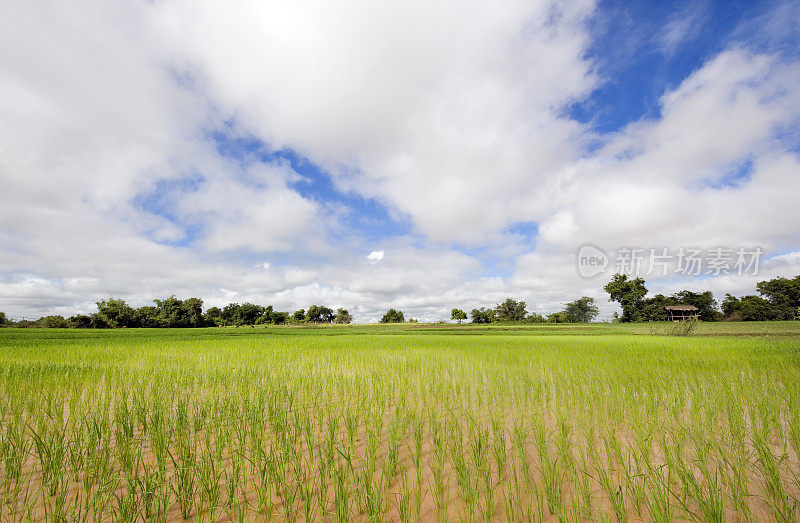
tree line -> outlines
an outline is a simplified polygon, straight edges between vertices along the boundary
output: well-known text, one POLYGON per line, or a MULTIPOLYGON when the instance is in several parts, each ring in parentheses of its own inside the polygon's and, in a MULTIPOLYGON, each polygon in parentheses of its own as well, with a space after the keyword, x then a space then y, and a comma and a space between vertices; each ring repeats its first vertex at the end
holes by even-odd
MULTIPOLYGON (((202 298, 177 299, 174 295, 168 298, 154 300, 153 305, 133 308, 122 299, 111 298, 96 303, 98 312, 91 314, 78 314, 66 318, 59 315, 51 315, 32 320, 13 321, 0 311, 0 327, 81 328, 163 328, 274 325, 312 323, 350 324, 353 319, 347 309, 315 305, 292 312, 275 310, 272 306, 263 306, 250 303, 231 303, 223 307, 211 307, 204 311, 202 298)), ((611 301, 619 303, 622 309, 622 315, 615 314, 611 321, 630 322, 667 321, 666 305, 692 305, 698 309, 698 318, 703 321, 763 321, 800 319, 800 275, 793 278, 779 277, 757 283, 756 289, 759 295, 733 296, 727 293, 720 306, 711 291, 697 292, 686 290, 667 296, 659 293, 649 298, 644 278, 631 278, 623 274, 615 274, 604 287, 611 301)), ((545 316, 526 310, 526 302, 509 298, 491 308, 484 307, 473 309, 469 314, 458 308, 452 308, 450 319, 461 322, 470 318, 472 323, 589 323, 599 314, 593 298, 585 296, 565 304, 564 309, 545 316)), ((380 323, 402 323, 406 321, 403 311, 391 308, 382 317, 380 323)), ((412 318, 407 322, 417 322, 412 318)))
POLYGON ((315 305, 292 312, 278 311, 271 306, 263 306, 250 303, 231 303, 221 308, 215 306, 203 311, 203 300, 199 298, 178 299, 174 295, 164 299, 154 299, 154 305, 135 308, 130 306, 122 299, 113 298, 97 302, 97 312, 92 314, 78 314, 66 318, 59 315, 51 315, 42 317, 37 320, 22 320, 15 322, 8 319, 4 313, 0 312, 0 326, 11 327, 75 328, 176 328, 199 327, 272 325, 311 323, 328 323, 349 324, 352 320, 350 313, 345 308, 332 309, 325 306, 315 305))
MULTIPOLYGON (((510 297, 492 308, 481 307, 472 310, 469 315, 472 323, 484 324, 497 322, 502 323, 587 323, 593 321, 599 312, 594 302, 594 298, 584 296, 566 304, 564 310, 544 316, 534 312, 529 313, 526 309, 527 304, 523 301, 518 301, 510 297)), ((451 319, 460 323, 468 318, 467 312, 454 307, 451 311, 451 319)))
POLYGON ((648 291, 643 278, 631 278, 623 274, 615 274, 604 289, 610 295, 610 300, 619 303, 622 309, 622 315, 613 318, 623 322, 667 321, 666 305, 692 305, 698 309, 698 318, 703 321, 767 321, 800 319, 800 275, 793 278, 779 277, 757 283, 756 289, 760 296, 752 295, 737 297, 727 293, 720 307, 710 291, 696 292, 686 290, 667 296, 659 294, 646 299, 648 291))

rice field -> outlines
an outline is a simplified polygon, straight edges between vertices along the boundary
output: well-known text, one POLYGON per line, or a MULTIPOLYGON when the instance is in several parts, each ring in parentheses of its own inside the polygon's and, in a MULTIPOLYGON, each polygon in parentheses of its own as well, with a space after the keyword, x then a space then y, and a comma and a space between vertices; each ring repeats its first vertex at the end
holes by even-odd
POLYGON ((671 336, 670 325, 510 326, 350 326, 315 328, 80 331, 0 328, 0 520, 136 521, 369 520, 412 521, 485 520, 799 520, 800 511, 800 322, 791 323, 702 325, 692 336, 671 336))

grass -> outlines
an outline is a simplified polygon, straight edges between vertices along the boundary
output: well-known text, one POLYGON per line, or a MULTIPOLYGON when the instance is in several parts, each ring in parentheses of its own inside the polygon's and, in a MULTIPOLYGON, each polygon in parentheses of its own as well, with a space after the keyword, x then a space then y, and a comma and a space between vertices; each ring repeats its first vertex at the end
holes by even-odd
POLYGON ((609 325, 392 325, 104 331, 0 329, 0 519, 121 520, 252 520, 256 519, 317 520, 585 519, 796 520, 800 517, 800 322, 699 324, 693 331, 676 335, 671 324, 609 325))

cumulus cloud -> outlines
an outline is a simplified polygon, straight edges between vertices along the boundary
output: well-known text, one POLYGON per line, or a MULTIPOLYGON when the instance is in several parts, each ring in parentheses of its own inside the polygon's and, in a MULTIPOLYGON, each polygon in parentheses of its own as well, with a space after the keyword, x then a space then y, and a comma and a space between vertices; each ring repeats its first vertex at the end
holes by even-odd
POLYGON ((342 189, 379 199, 410 218, 419 231, 434 240, 480 243, 488 233, 497 233, 510 223, 535 219, 538 185, 579 156, 583 138, 581 125, 558 115, 565 105, 588 94, 597 82, 590 62, 583 57, 589 41, 584 23, 592 11, 592 2, 559 3, 545 0, 512 2, 499 9, 495 5, 467 2, 391 2, 368 8, 358 1, 335 6, 315 0, 287 6, 245 2, 223 6, 213 2, 167 3, 155 7, 166 40, 174 44, 175 61, 197 76, 222 107, 237 115, 241 124, 276 148, 290 147, 326 167, 342 189))
MULTIPOLYGON (((17 316, 92 309, 94 301, 114 294, 139 305, 170 293, 202 296, 210 306, 249 300, 289 309, 319 303, 350 308, 358 320, 374 320, 390 305, 422 319, 440 319, 452 305, 468 308, 493 304, 510 295, 527 300, 531 310, 549 313, 580 294, 597 297, 609 315, 599 279, 585 280, 576 273, 574 257, 581 244, 592 243, 610 251, 622 247, 762 247, 767 254, 766 276, 800 272, 797 256, 800 185, 797 132, 800 117, 800 62, 762 37, 752 46, 747 28, 679 82, 664 87, 654 113, 602 135, 588 122, 571 117, 570 108, 590 99, 605 80, 591 54, 594 2, 512 1, 501 6, 469 2, 328 3, 315 0, 285 3, 238 0, 232 4, 185 0, 105 3, 86 0, 80 9, 61 3, 21 3, 5 7, 0 29, 0 309, 17 316), (285 150, 318 166, 339 193, 373 203, 410 230, 383 232, 378 238, 347 227, 344 218, 360 211, 334 195, 304 189, 314 185, 288 162, 267 154, 285 150), (224 150, 218 135, 258 145, 224 150)), ((659 35, 664 53, 674 54, 697 34, 697 22, 708 18, 698 9, 670 20, 659 35)), ((690 281, 653 277, 654 291, 699 286, 719 292, 751 292, 756 278, 721 277, 690 281)))

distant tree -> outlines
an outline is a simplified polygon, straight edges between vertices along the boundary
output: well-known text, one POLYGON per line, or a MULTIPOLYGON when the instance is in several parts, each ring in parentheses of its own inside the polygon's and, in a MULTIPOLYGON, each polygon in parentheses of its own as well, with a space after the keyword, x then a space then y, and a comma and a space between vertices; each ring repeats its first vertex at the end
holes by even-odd
POLYGON ((348 310, 342 308, 338 308, 335 316, 333 321, 337 324, 350 324, 352 321, 352 317, 348 310))
POLYGON ((258 320, 265 312, 267 308, 250 303, 236 304, 238 303, 232 303, 225 306, 222 310, 220 316, 223 325, 233 325, 237 326, 248 325, 255 325, 258 320))
POLYGON ((291 317, 296 322, 301 322, 305 321, 306 317, 306 313, 304 309, 299 309, 294 312, 291 317))
POLYGON ((263 315, 266 309, 261 306, 247 302, 242 304, 241 304, 238 310, 238 325, 254 325, 259 317, 263 315))
POLYGON ((621 306, 623 311, 620 321, 625 322, 636 321, 640 321, 639 309, 642 301, 647 292, 643 278, 628 279, 628 276, 623 274, 615 274, 610 282, 604 286, 604 290, 610 294, 610 301, 618 302, 621 306))
POLYGON ((264 308, 264 312, 257 320, 257 324, 284 324, 289 316, 289 312, 282 312, 273 310, 273 308, 271 305, 264 308))
POLYGON ((565 305, 564 313, 570 322, 579 323, 589 323, 598 315, 599 311, 597 307, 594 303, 594 298, 590 297, 584 296, 565 305))
POLYGON ((331 323, 334 317, 334 313, 332 309, 324 306, 312 305, 308 310, 306 314, 306 320, 311 322, 318 323, 331 323))
POLYGON ((574 323, 574 318, 570 316, 564 311, 552 313, 547 316, 547 323, 574 323))
POLYGON ((105 316, 98 313, 93 313, 95 314, 90 315, 91 323, 91 328, 98 329, 104 329, 113 328, 113 326, 109 324, 105 316))
POLYGON ((163 324, 159 315, 159 309, 154 306, 143 306, 136 309, 136 320, 137 326, 147 328, 153 328, 164 327, 167 326, 163 324))
POLYGON ((36 322, 36 327, 47 328, 68 328, 68 321, 63 317, 59 315, 51 315, 39 318, 36 322))
POLYGON ((531 312, 525 317, 524 321, 527 323, 542 323, 546 322, 546 318, 539 314, 535 312, 531 312))
POLYGON ((668 315, 665 307, 671 305, 679 305, 680 301, 674 297, 667 297, 662 294, 658 294, 650 298, 640 300, 637 304, 634 312, 632 321, 645 322, 667 321, 668 315))
POLYGON ((131 307, 122 299, 112 299, 100 301, 96 303, 98 310, 97 314, 100 318, 98 323, 104 323, 109 327, 113 328, 126 327, 136 327, 136 311, 131 307))
POLYGON ((205 326, 218 326, 222 324, 222 317, 221 319, 222 310, 218 307, 215 306, 208 309, 203 315, 203 321, 205 326))
POLYGON ((402 323, 405 321, 403 312, 396 310, 392 308, 387 311, 383 316, 380 321, 380 323, 402 323))
POLYGON ((419 323, 419 320, 415 318, 410 318, 406 321, 409 323, 419 323))
POLYGON ((511 298, 507 298, 504 302, 497 305, 494 310, 497 321, 508 322, 516 322, 523 321, 527 314, 526 307, 526 303, 522 301, 517 301, 511 298))
POLYGON ((165 299, 155 299, 154 301, 157 311, 157 321, 163 327, 178 328, 191 326, 191 321, 190 312, 184 305, 183 301, 172 295, 165 299))
POLYGON ((467 313, 462 310, 457 308, 453 308, 451 311, 451 319, 453 320, 457 320, 459 324, 464 320, 468 319, 467 313))
POLYGON ((188 327, 204 327, 203 309, 203 299, 191 297, 184 300, 182 304, 183 309, 186 311, 188 318, 188 327))
POLYGON ((479 309, 473 309, 470 314, 472 319, 472 323, 490 323, 494 321, 495 317, 495 312, 493 309, 489 309, 482 307, 479 309))
POLYGON ((256 323, 260 325, 263 324, 274 324, 274 316, 275 312, 273 310, 273 306, 269 305, 264 308, 264 311, 261 316, 257 318, 256 323))
POLYGON ((1 327, 5 326, 8 322, 8 320, 5 313, 4 312, 0 312, 0 327, 1 327))
POLYGON ((774 305, 764 298, 754 295, 750 295, 738 298, 726 293, 726 296, 722 303, 723 312, 727 320, 736 321, 769 321, 780 319, 780 315, 781 311, 774 305))
POLYGON ((79 315, 74 315, 68 318, 68 324, 70 328, 81 328, 85 329, 88 328, 92 328, 92 317, 88 315, 78 314, 79 315))
POLYGON ((774 311, 775 319, 782 320, 791 320, 797 317, 798 308, 800 308, 800 275, 790 279, 782 277, 760 282, 756 286, 758 292, 772 304, 774 311))
POLYGON ((220 316, 223 325, 237 325, 237 320, 238 322, 240 316, 239 311, 240 305, 237 303, 230 303, 223 307, 220 316))

